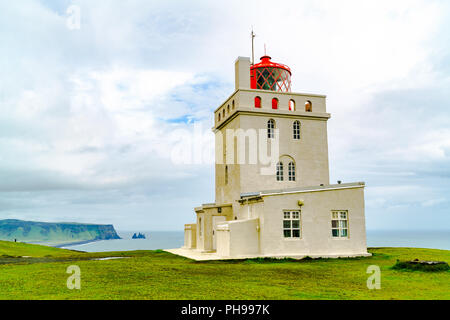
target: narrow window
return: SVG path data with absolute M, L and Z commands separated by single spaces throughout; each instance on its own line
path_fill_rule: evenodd
M 276 168 L 276 177 L 277 181 L 283 181 L 284 179 L 283 168 L 283 164 L 282 162 L 278 162 Z
M 232 108 L 234 111 L 235 107 L 235 102 L 233 99 L 232 104 Z
M 298 140 L 300 139 L 300 123 L 297 119 L 295 122 L 294 120 L 293 127 L 293 139 Z
M 294 162 L 290 162 L 288 165 L 288 177 L 289 181 L 293 181 L 297 180 L 295 178 L 295 164 Z
M 274 138 L 275 122 L 273 119 L 270 119 L 267 124 L 267 134 L 269 139 L 270 139 Z
M 225 184 L 228 184 L 228 166 L 225 166 Z
M 300 233 L 300 211 L 284 211 L 283 214 L 283 234 L 285 238 L 300 238 L 301 234 Z
M 332 211 L 332 237 L 337 238 L 347 238 L 348 236 L 348 211 Z
M 219 111 L 218 118 L 219 123 L 221 119 L 221 115 Z
M 305 111 L 308 112 L 312 112 L 312 102 L 308 100 L 308 101 L 305 102 Z
M 261 99 L 258 95 L 256 98 L 255 96 L 255 108 L 261 108 Z
M 230 111 L 230 106 L 228 104 L 227 109 L 227 113 L 231 112 Z
M 223 118 L 225 118 L 225 107 L 223 110 Z
M 278 109 L 278 100 L 277 98 L 273 98 L 272 101 L 272 109 Z
M 291 111 L 295 111 L 295 102 L 292 98 L 289 102 L 289 110 Z

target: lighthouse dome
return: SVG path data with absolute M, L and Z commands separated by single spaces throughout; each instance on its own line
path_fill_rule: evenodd
M 257 64 L 252 65 L 250 68 L 250 80 L 252 89 L 258 89 L 275 91 L 282 92 L 291 92 L 291 71 L 289 67 L 283 64 L 272 62 L 270 56 L 265 55 L 260 58 L 261 61 Z

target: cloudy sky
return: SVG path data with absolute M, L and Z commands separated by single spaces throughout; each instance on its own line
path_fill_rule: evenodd
M 264 43 L 274 60 L 289 65 L 293 71 L 293 92 L 327 94 L 327 108 L 333 118 L 328 122 L 331 181 L 366 181 L 366 216 L 368 229 L 450 229 L 450 1 L 370 1 L 221 1 L 22 0 L 0 1 L 0 217 L 47 221 L 75 221 L 91 223 L 113 223 L 118 230 L 182 230 L 184 224 L 194 220 L 193 206 L 214 201 L 214 173 L 212 164 L 182 164 L 171 161 L 177 132 L 194 132 L 194 124 L 206 134 L 206 146 L 213 120 L 212 111 L 230 95 L 234 88 L 234 62 L 237 56 L 251 56 L 250 30 L 253 25 L 256 33 L 256 57 L 263 54 Z

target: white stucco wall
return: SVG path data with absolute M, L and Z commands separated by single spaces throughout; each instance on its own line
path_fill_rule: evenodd
M 333 190 L 314 192 L 298 193 L 264 197 L 264 204 L 260 219 L 261 253 L 265 255 L 287 254 L 292 255 L 355 255 L 367 253 L 364 205 L 364 187 Z M 301 210 L 301 239 L 286 239 L 283 235 L 283 210 Z M 345 238 L 333 238 L 331 234 L 331 214 L 332 210 L 348 210 L 349 237 Z M 299 200 L 303 202 L 303 207 L 298 205 Z
M 259 254 L 260 250 L 259 243 L 259 219 L 249 219 L 247 220 L 242 220 L 230 221 L 218 228 L 217 249 L 217 254 L 225 257 L 230 256 L 235 257 Z
M 254 108 L 251 104 L 254 96 L 262 94 L 238 90 L 234 96 L 235 108 L 230 107 L 229 120 L 223 120 L 216 124 L 215 130 L 216 140 L 216 164 L 215 168 L 216 188 L 216 203 L 231 203 L 237 199 L 241 193 L 272 189 L 287 188 L 325 184 L 329 184 L 329 162 L 328 158 L 327 125 L 329 114 L 322 112 L 312 112 L 280 110 L 273 110 L 266 107 L 260 109 Z M 268 166 L 260 163 L 256 164 L 249 163 L 249 154 L 247 150 L 245 164 L 239 164 L 237 160 L 237 138 L 231 149 L 227 141 L 227 130 L 233 130 L 242 129 L 245 133 L 253 129 L 256 133 L 260 129 L 267 129 L 267 123 L 270 119 L 274 119 L 276 128 L 279 132 L 279 160 L 284 158 L 285 179 L 281 182 L 276 180 L 275 171 L 270 175 L 261 175 L 261 168 Z M 296 181 L 287 181 L 287 158 L 292 158 L 296 166 Z M 299 121 L 301 125 L 300 133 L 302 137 L 298 140 L 293 138 L 293 127 L 294 121 Z M 325 112 L 325 98 L 318 98 L 317 109 L 321 106 Z M 227 163 L 227 157 L 230 153 L 235 155 L 233 163 Z M 242 105 L 242 99 L 236 98 L 248 95 L 249 102 Z M 279 93 L 265 92 L 268 98 L 284 94 Z M 292 94 L 283 100 L 280 96 L 280 108 L 282 101 L 292 99 Z M 228 183 L 226 183 L 225 175 L 226 167 L 228 167 Z M 224 110 L 228 110 L 229 102 Z M 310 100 L 314 97 L 305 97 Z
M 184 248 L 191 249 L 197 248 L 196 247 L 196 241 L 197 237 L 196 228 L 196 224 L 187 224 L 185 225 L 184 242 Z

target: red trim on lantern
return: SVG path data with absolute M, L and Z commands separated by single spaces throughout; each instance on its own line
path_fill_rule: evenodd
M 250 67 L 250 84 L 252 89 L 259 89 L 283 92 L 290 92 L 291 88 L 291 71 L 289 67 L 283 64 L 275 63 L 269 60 L 272 58 L 268 56 L 261 57 L 261 62 Z

